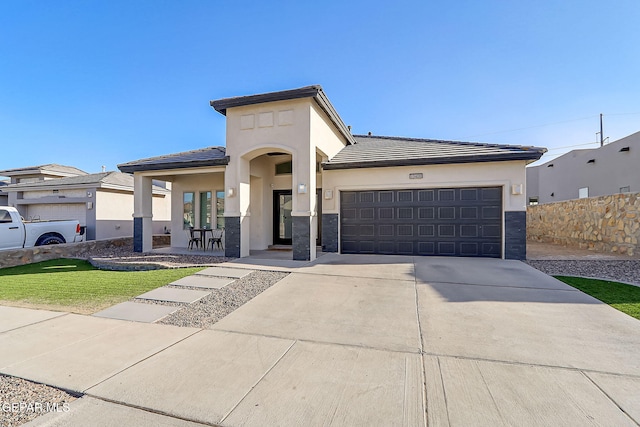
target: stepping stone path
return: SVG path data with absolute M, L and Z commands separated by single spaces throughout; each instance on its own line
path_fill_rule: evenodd
M 209 267 L 193 275 L 182 278 L 163 287 L 158 288 L 135 297 L 133 301 L 122 302 L 92 315 L 99 317 L 150 323 L 156 322 L 182 308 L 174 303 L 191 304 L 211 294 L 213 290 L 220 289 L 253 272 L 252 270 L 223 267 Z M 163 303 L 172 303 L 175 305 L 163 305 Z M 201 290 L 187 289 L 189 288 L 196 288 Z

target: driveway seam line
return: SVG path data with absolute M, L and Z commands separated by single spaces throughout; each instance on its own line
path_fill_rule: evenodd
M 88 391 L 107 381 L 137 365 L 162 352 L 193 336 L 203 331 L 203 329 L 199 329 L 177 341 L 149 355 L 126 367 L 104 379 L 92 385 L 84 390 L 84 394 L 88 394 Z
M 253 385 L 225 415 L 220 419 L 220 423 L 223 423 L 231 414 L 245 399 L 258 385 L 279 363 L 290 351 L 293 347 L 298 341 L 294 340 L 284 353 L 275 361 L 272 365 Z
M 495 363 L 500 363 L 509 365 L 526 366 L 540 367 L 554 369 L 560 369 L 579 372 L 603 374 L 623 377 L 627 377 L 640 379 L 640 374 L 636 374 L 602 371 L 591 369 L 555 365 L 541 364 L 533 362 L 521 362 L 506 360 L 484 358 L 468 356 L 426 352 L 423 354 L 438 357 L 445 357 L 457 359 Z
M 303 343 L 320 344 L 341 346 L 353 348 L 374 350 L 405 354 L 411 354 L 418 355 L 422 353 L 418 348 L 414 351 L 408 350 L 399 350 L 375 347 L 363 345 L 340 343 L 325 341 L 320 341 L 316 340 L 295 338 L 284 336 L 270 335 L 253 333 L 234 330 L 218 328 L 213 328 L 208 330 L 210 330 L 254 336 L 277 339 L 292 340 L 298 341 Z
M 60 315 L 52 317 L 31 323 L 16 327 L 12 329 L 7 330 L 0 332 L 0 335 L 17 330 L 23 328 L 35 325 L 67 316 L 72 313 L 68 312 L 62 312 Z M 15 307 L 18 308 L 24 308 L 22 307 Z M 29 308 L 28 308 L 30 310 L 34 310 Z
M 617 407 L 632 421 L 637 425 L 640 425 L 640 423 L 636 420 L 619 405 L 612 396 L 609 395 L 594 379 L 589 376 L 587 372 L 585 372 L 581 371 L 582 375 L 583 375 L 596 387 Z
M 443 396 L 445 404 L 447 419 L 447 425 L 450 426 L 451 424 L 449 409 L 447 394 L 443 375 L 441 365 L 440 358 L 439 356 L 435 356 L 437 361 L 438 368 L 438 372 L 440 376 L 440 381 L 442 385 Z
M 500 417 L 504 425 L 508 425 L 502 412 L 498 404 L 492 391 L 487 382 L 483 372 L 481 368 L 476 361 L 475 366 L 489 395 L 497 413 Z
M 422 411 L 424 427 L 427 427 L 427 407 L 426 384 L 426 376 L 424 356 L 424 350 L 423 337 L 420 320 L 419 298 L 418 296 L 417 279 L 415 257 L 412 258 L 413 262 L 414 287 L 415 305 L 418 337 L 420 353 L 420 357 L 422 381 L 422 391 L 421 389 L 423 409 Z M 406 379 L 405 381 L 405 387 L 406 385 Z

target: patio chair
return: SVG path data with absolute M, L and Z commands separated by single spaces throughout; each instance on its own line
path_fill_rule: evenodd
M 192 250 L 195 243 L 196 248 L 204 246 L 203 245 L 203 241 L 202 237 L 201 232 L 197 231 L 192 227 L 191 226 L 188 230 L 189 234 L 189 238 L 188 249 Z
M 224 230 L 222 229 L 213 229 L 212 232 L 212 237 L 209 238 L 207 244 L 206 249 L 210 246 L 212 251 L 214 249 L 214 245 L 217 245 L 221 250 L 223 247 L 222 241 Z

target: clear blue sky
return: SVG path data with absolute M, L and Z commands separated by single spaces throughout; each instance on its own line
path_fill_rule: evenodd
M 466 1 L 241 1 L 36 1 L 0 1 L 0 170 L 56 162 L 98 173 L 102 165 L 114 171 L 117 164 L 145 157 L 224 144 L 225 119 L 208 105 L 211 99 L 321 84 L 344 121 L 357 133 L 544 146 L 550 149 L 594 142 L 599 128 L 598 113 L 605 113 L 605 135 L 614 140 L 640 130 L 640 2 L 635 0 L 603 2 L 590 0 L 536 1 L 478 0 Z

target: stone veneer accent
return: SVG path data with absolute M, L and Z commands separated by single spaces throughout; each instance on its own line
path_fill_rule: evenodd
M 231 258 L 240 258 L 241 232 L 240 225 L 241 227 L 240 217 L 225 217 L 225 256 Z
M 293 260 L 310 260 L 311 255 L 310 240 L 311 225 L 309 216 L 292 216 L 292 232 Z
M 112 248 L 131 248 L 133 244 L 133 237 L 125 237 L 123 238 L 118 238 L 66 244 L 41 246 L 27 249 L 4 250 L 0 252 L 0 268 L 4 268 L 62 258 L 73 258 L 88 259 L 96 250 Z M 154 246 L 170 246 L 170 235 L 158 235 L 153 237 Z
M 559 244 L 602 252 L 607 252 L 633 255 L 639 250 L 640 232 L 640 193 L 623 193 L 612 195 L 571 200 L 527 207 L 527 238 L 536 241 Z
M 134 231 L 133 242 L 133 248 L 134 252 L 143 252 L 143 218 L 139 217 L 134 217 L 133 220 Z
M 526 211 L 505 211 L 505 259 L 526 260 Z
M 338 252 L 338 236 L 339 225 L 338 221 L 339 219 L 338 214 L 322 214 L 322 252 Z

